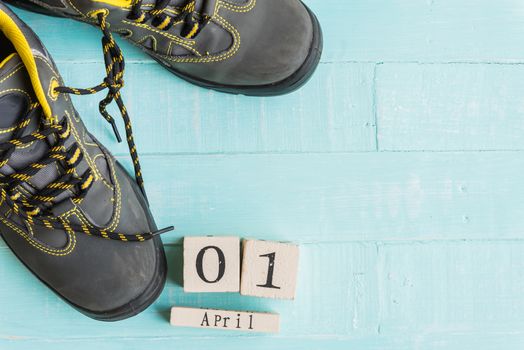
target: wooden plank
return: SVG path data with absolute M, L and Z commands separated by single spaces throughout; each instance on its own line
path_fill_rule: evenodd
M 443 62 L 459 60 L 470 61 L 523 61 L 524 49 L 518 39 L 524 35 L 524 28 L 518 18 L 522 11 L 521 0 L 465 0 L 461 1 L 449 0 L 419 1 L 373 0 L 354 0 L 350 1 L 330 0 L 307 0 L 306 2 L 318 16 L 323 28 L 325 39 L 323 62 L 370 61 L 374 62 L 393 61 L 422 61 Z M 100 31 L 95 28 L 87 28 L 84 24 L 62 19 L 51 19 L 17 10 L 23 19 L 29 22 L 60 61 L 102 61 L 100 46 Z M 148 57 L 137 49 L 127 44 L 121 44 L 128 60 L 151 61 Z M 82 43 L 75 46 L 75 50 L 71 50 L 63 42 L 74 42 Z
M 515 14 L 522 14 L 522 3 L 518 0 L 503 0 L 495 2 L 488 0 L 442 0 L 420 1 L 376 0 L 353 0 L 349 1 L 329 0 L 316 0 L 309 2 L 317 12 L 326 32 L 326 50 L 323 60 L 330 62 L 337 62 L 347 60 L 380 62 L 389 61 L 445 62 L 458 61 L 493 62 L 494 61 L 523 62 L 524 48 L 518 46 L 518 38 L 524 34 L 524 27 Z
M 350 154 L 190 156 L 151 156 L 142 158 L 146 186 L 153 212 L 160 227 L 174 225 L 176 230 L 163 236 L 166 242 L 179 242 L 182 237 L 219 234 L 230 232 L 246 237 L 291 241 L 299 243 L 318 242 L 419 240 L 424 241 L 448 239 L 519 239 L 524 228 L 521 201 L 524 196 L 524 185 L 521 174 L 524 167 L 524 158 L 521 152 L 411 153 L 379 153 Z
M 175 328 L 169 325 L 170 310 L 173 305 L 279 313 L 281 320 L 280 337 L 327 336 L 362 335 L 375 333 L 377 320 L 376 249 L 375 245 L 357 244 L 312 244 L 301 247 L 301 266 L 296 300 L 292 302 L 241 296 L 237 293 L 220 293 L 202 294 L 184 293 L 182 285 L 182 246 L 168 246 L 166 250 L 169 267 L 169 275 L 166 288 L 156 303 L 137 317 L 112 324 L 110 328 L 104 322 L 96 322 L 83 316 L 62 301 L 32 276 L 8 249 L 0 249 L 0 279 L 5 282 L 0 284 L 0 299 L 10 301 L 2 304 L 0 315 L 0 341 L 12 339 L 33 339 L 62 341 L 77 338 L 110 338 L 114 340 L 132 338 L 197 337 L 202 336 L 202 330 L 186 328 Z M 340 276 L 336 279 L 323 271 L 339 271 Z M 221 332 L 221 337 L 236 337 L 235 332 Z M 51 323 L 54 330 L 48 329 Z
M 355 349 L 378 350 L 400 350 L 413 349 L 436 350 L 461 350 L 473 348 L 477 350 L 499 350 L 502 337 L 505 346 L 512 349 L 519 349 L 524 339 L 523 335 L 519 333 L 503 334 L 477 334 L 470 332 L 468 333 L 428 334 L 387 336 L 359 337 L 308 337 L 300 339 L 286 338 L 274 336 L 244 336 L 226 339 L 228 348 L 237 349 L 259 349 L 276 348 L 286 350 L 316 350 L 321 349 L 340 350 Z M 182 350 L 186 349 L 191 350 L 195 348 L 195 344 L 204 349 L 214 348 L 224 340 L 219 337 L 206 336 L 207 337 L 141 338 L 132 338 L 118 339 L 118 343 L 106 338 L 93 338 L 88 341 L 76 340 L 48 341 L 44 342 L 28 340 L 0 341 L 0 345 L 8 346 L 8 350 L 23 350 L 37 348 L 43 350 L 68 350 L 72 348 L 79 350 L 89 350 L 95 348 L 99 350 L 151 349 L 160 350 L 171 350 L 176 343 L 176 348 Z
M 317 154 L 212 156 L 144 157 L 145 180 L 153 210 L 160 226 L 175 225 L 176 231 L 163 236 L 166 242 L 176 242 L 183 236 L 233 232 L 245 237 L 302 242 L 322 242 L 392 240 L 491 239 L 519 239 L 524 228 L 521 201 L 524 196 L 524 185 L 521 174 L 524 167 L 524 158 L 520 152 L 446 153 L 414 153 Z
M 363 337 L 332 337 L 328 336 L 322 337 L 286 338 L 278 336 L 243 336 L 224 339 L 218 336 L 194 337 L 144 338 L 117 338 L 118 343 L 112 338 L 92 338 L 88 341 L 82 340 L 58 340 L 48 341 L 22 340 L 0 341 L 0 346 L 5 346 L 10 350 L 24 350 L 36 348 L 43 350 L 68 350 L 72 348 L 76 350 L 89 350 L 95 348 L 99 350 L 153 349 L 158 350 L 172 350 L 175 343 L 177 349 L 186 350 L 193 350 L 196 345 L 200 348 L 207 349 L 214 348 L 223 341 L 228 342 L 224 345 L 233 349 L 247 349 L 265 350 L 269 348 L 274 348 L 286 350 L 316 350 L 320 349 L 341 350 L 354 349 L 377 350 L 400 350 L 413 349 L 436 350 L 462 350 L 466 349 L 485 350 L 499 350 L 502 338 L 504 345 L 511 349 L 519 349 L 524 340 L 524 336 L 519 332 L 499 334 L 491 334 L 470 332 L 428 333 L 420 334 L 402 334 L 394 336 L 384 336 L 380 335 Z
M 503 333 L 513 331 L 520 333 L 524 324 L 524 303 L 520 294 L 524 286 L 524 276 L 521 272 L 524 267 L 524 261 L 521 257 L 524 252 L 524 242 L 519 240 L 511 242 L 461 242 L 430 244 L 388 245 L 379 248 L 378 278 L 379 282 L 381 313 L 380 330 L 381 334 L 391 334 L 408 330 L 414 333 L 451 333 L 474 332 Z
M 197 308 L 193 308 L 174 306 L 171 310 L 170 322 L 172 326 L 183 327 L 188 327 L 204 329 L 229 330 L 241 332 L 278 333 L 280 324 L 279 315 L 274 313 L 266 313 L 243 311 L 224 310 Z
M 140 154 L 159 153 L 193 153 L 314 152 L 368 151 L 376 149 L 373 104 L 373 64 L 321 65 L 318 72 L 308 84 L 296 93 L 279 97 L 261 98 L 228 95 L 196 87 L 174 78 L 158 65 L 140 64 L 129 64 L 126 70 L 126 84 L 122 92 L 132 119 Z M 123 143 L 118 145 L 107 122 L 98 113 L 98 102 L 106 95 L 102 93 L 95 96 L 82 96 L 73 98 L 76 107 L 89 128 L 100 140 L 116 153 L 127 154 L 127 146 Z M 87 64 L 63 63 L 59 67 L 67 85 L 75 87 L 86 87 L 98 84 L 104 76 L 104 64 L 92 63 Z M 116 108 L 111 108 L 112 114 L 118 121 L 121 131 L 124 127 Z
M 524 73 L 520 65 L 450 64 L 387 64 L 377 67 L 376 90 L 379 150 L 408 150 L 522 150 L 524 146 L 524 120 L 519 117 L 524 111 L 521 93 L 524 89 Z

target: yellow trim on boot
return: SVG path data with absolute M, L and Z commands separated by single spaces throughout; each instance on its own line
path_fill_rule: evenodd
M 0 64 L 0 69 L 4 67 L 5 65 L 6 64 L 14 57 L 18 55 L 17 53 L 13 53 L 11 54 L 3 60 Z
M 53 121 L 52 111 L 47 99 L 40 80 L 37 67 L 36 62 L 28 42 L 24 35 L 16 23 L 8 14 L 1 10 L 0 11 L 0 30 L 11 42 L 23 62 L 30 77 L 35 94 L 42 107 L 45 116 L 49 121 Z
M 91 0 L 94 2 L 104 3 L 112 6 L 124 8 L 128 8 L 132 6 L 135 1 L 136 0 Z

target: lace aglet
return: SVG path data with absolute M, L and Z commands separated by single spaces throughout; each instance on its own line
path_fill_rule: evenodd
M 151 234 L 153 236 L 157 236 L 174 230 L 174 226 L 170 226 L 156 231 Z
M 118 129 L 114 120 L 113 119 L 110 123 L 112 127 L 116 138 L 119 144 L 120 142 L 121 144 L 122 140 L 121 137 L 119 133 Z

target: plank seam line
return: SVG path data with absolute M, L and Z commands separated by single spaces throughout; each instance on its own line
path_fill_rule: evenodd
M 524 65 L 524 61 L 484 61 L 464 60 L 442 61 L 428 61 L 406 60 L 345 60 L 341 61 L 321 61 L 320 65 L 345 64 L 370 64 L 377 65 L 400 64 L 432 65 L 490 65 L 513 66 L 517 66 Z M 72 65 L 95 64 L 103 64 L 103 61 L 96 58 L 85 60 L 77 60 L 73 61 L 69 59 L 63 59 L 59 58 L 54 61 L 60 65 Z M 126 60 L 126 64 L 134 65 L 151 64 L 158 64 L 156 61 L 147 59 L 138 59 L 130 58 Z
M 262 156 L 273 155 L 331 155 L 343 155 L 377 153 L 444 153 L 466 154 L 475 153 L 514 153 L 523 152 L 524 149 L 507 149 L 463 150 L 393 150 L 383 149 L 378 152 L 374 150 L 348 151 L 306 151 L 264 152 L 141 152 L 140 157 L 155 157 L 178 156 L 237 156 L 258 155 Z M 113 154 L 120 160 L 127 158 L 128 153 L 122 152 L 114 152 Z M 111 144 L 106 142 L 106 146 Z
M 226 335 L 222 334 L 222 336 L 211 336 L 207 335 L 199 336 L 139 336 L 132 337 L 126 336 L 115 336 L 111 335 L 103 336 L 83 337 L 57 338 L 33 337 L 15 338 L 11 338 L 7 336 L 0 336 L 0 341 L 17 343 L 28 342 L 40 342 L 44 341 L 49 343 L 60 344 L 65 344 L 69 343 L 91 341 L 112 340 L 117 339 L 120 341 L 134 341 L 138 340 L 143 341 L 153 341 L 151 342 L 166 340 L 211 340 L 239 338 L 248 340 L 249 339 L 261 339 L 260 335 L 248 335 L 236 334 Z M 272 335 L 266 334 L 262 337 L 265 339 L 269 338 L 276 339 L 298 339 L 302 340 L 306 339 L 313 340 L 339 340 L 343 341 L 348 340 L 355 340 L 355 336 L 331 335 L 326 334 L 314 335 Z
M 42 341 L 57 344 L 89 341 L 112 340 L 117 339 L 121 341 L 126 341 L 143 340 L 152 342 L 166 340 L 207 340 L 241 338 L 242 339 L 261 339 L 261 335 L 249 335 L 237 334 L 223 335 L 187 336 L 134 336 L 136 337 L 110 335 L 104 336 L 82 337 L 59 338 L 37 337 L 12 338 L 8 336 L 0 336 L 0 341 L 11 342 L 16 343 Z M 336 340 L 345 341 L 350 340 L 354 341 L 358 339 L 365 339 L 373 335 L 366 336 L 344 335 L 337 335 L 325 334 L 315 335 L 306 334 L 302 335 L 264 335 L 262 339 L 282 339 Z M 503 331 L 495 330 L 482 334 L 497 335 L 524 335 L 524 332 L 518 331 Z M 479 332 L 471 331 L 469 332 L 458 332 L 454 334 L 460 336 L 465 335 L 478 335 Z M 386 338 L 393 335 L 387 335 Z
M 477 239 L 430 239 L 426 240 L 422 239 L 376 240 L 351 240 L 343 241 L 345 240 L 323 241 L 294 241 L 300 245 L 336 245 L 343 244 L 366 245 L 374 246 L 378 249 L 382 246 L 413 245 L 439 244 L 456 243 L 481 243 L 485 244 L 494 243 L 513 243 L 520 244 L 524 243 L 524 238 L 508 238 L 506 239 L 502 238 L 498 239 L 482 238 Z M 163 245 L 170 247 L 182 247 L 182 243 L 166 243 Z
M 441 244 L 458 243 L 464 244 L 473 243 L 489 244 L 494 243 L 507 243 L 524 244 L 524 238 L 490 239 L 488 238 L 484 239 L 480 238 L 478 239 L 431 239 L 425 240 L 421 239 L 377 240 L 354 240 L 314 241 L 306 241 L 294 240 L 293 242 L 303 246 L 328 245 L 338 245 L 342 244 L 351 245 L 356 245 L 371 246 L 377 248 L 387 246 L 416 245 L 429 245 L 433 244 L 437 245 Z M 180 242 L 166 242 L 163 246 L 173 248 L 181 248 L 183 244 Z M 0 250 L 11 250 L 4 244 L 0 245 Z

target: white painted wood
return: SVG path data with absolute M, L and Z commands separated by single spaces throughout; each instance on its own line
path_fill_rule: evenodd
M 285 299 L 295 299 L 299 254 L 299 249 L 297 245 L 287 243 L 257 240 L 247 240 L 243 242 L 243 259 L 241 281 L 241 294 L 261 297 Z
M 279 333 L 279 315 L 271 313 L 249 312 L 226 310 L 180 307 L 173 307 L 171 310 L 171 317 L 170 321 L 171 325 L 176 326 L 200 328 L 209 328 L 227 330 L 232 330 L 250 332 Z
M 240 283 L 240 241 L 238 237 L 184 237 L 184 292 L 238 292 Z

